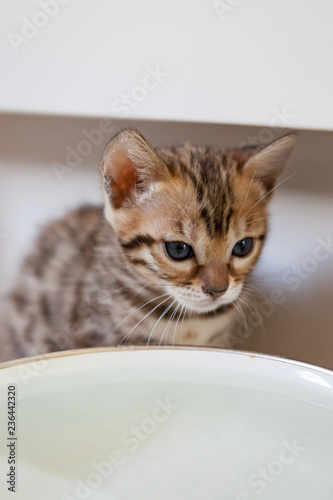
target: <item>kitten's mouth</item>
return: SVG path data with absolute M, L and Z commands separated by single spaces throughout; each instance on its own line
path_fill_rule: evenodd
M 176 308 L 178 307 L 183 310 L 200 314 L 210 313 L 221 310 L 222 311 L 224 306 L 229 306 L 237 300 L 242 290 L 244 284 L 240 283 L 230 287 L 225 294 L 219 297 L 215 298 L 203 293 L 198 289 L 186 290 L 181 286 L 181 294 L 179 289 L 173 289 L 169 292 L 171 297 L 172 303 Z
M 211 312 L 218 309 L 223 305 L 227 305 L 233 302 L 233 300 L 229 301 L 223 301 L 211 299 L 205 299 L 207 300 L 198 301 L 194 301 L 188 300 L 184 301 L 187 308 L 195 312 L 202 313 Z
M 188 309 L 194 312 L 201 313 L 213 312 L 215 310 L 219 309 L 224 306 L 230 305 L 237 298 L 231 299 L 223 299 L 225 300 L 219 299 L 208 298 L 201 300 L 186 299 L 181 301 Z
M 227 306 L 235 302 L 239 295 L 242 288 L 242 284 L 229 291 L 224 295 L 218 298 L 196 296 L 186 295 L 180 298 L 179 302 L 183 305 L 189 310 L 198 313 L 202 313 L 202 314 L 215 311 L 223 307 L 223 306 Z

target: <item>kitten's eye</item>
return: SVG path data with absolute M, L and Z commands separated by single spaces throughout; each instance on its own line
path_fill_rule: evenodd
M 183 242 L 176 241 L 174 242 L 166 242 L 165 244 L 166 250 L 169 256 L 174 260 L 184 260 L 193 256 L 194 254 L 193 250 L 191 246 Z
M 238 241 L 234 246 L 232 251 L 232 255 L 239 257 L 244 257 L 249 254 L 252 248 L 253 244 L 253 238 L 249 237 L 247 237 L 242 240 Z

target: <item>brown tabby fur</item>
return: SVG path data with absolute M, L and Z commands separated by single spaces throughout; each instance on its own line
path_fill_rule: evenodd
M 277 178 L 291 153 L 295 140 L 295 134 L 285 136 L 264 148 L 223 151 L 206 147 L 195 147 L 187 143 L 178 147 L 164 147 L 155 151 L 137 131 L 125 130 L 116 136 L 108 145 L 102 162 L 105 208 L 90 206 L 80 208 L 46 227 L 39 236 L 33 251 L 26 259 L 16 285 L 6 301 L 1 321 L 0 359 L 4 360 L 58 350 L 123 344 L 154 343 L 209 345 L 227 345 L 232 335 L 237 303 L 240 299 L 245 282 L 260 254 L 267 231 L 267 203 Z M 193 246 L 194 256 L 183 261 L 172 261 L 165 249 L 165 241 L 181 241 Z M 246 237 L 252 237 L 254 244 L 248 256 L 240 258 L 232 255 L 233 245 Z

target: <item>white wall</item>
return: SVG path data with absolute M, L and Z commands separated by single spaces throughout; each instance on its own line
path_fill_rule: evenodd
M 132 102 L 127 108 L 130 118 L 258 125 L 269 125 L 277 120 L 274 110 L 287 110 L 287 127 L 333 130 L 332 75 L 332 27 L 333 5 L 330 0 L 223 0 L 170 0 L 166 1 L 146 0 L 81 0 L 77 2 L 66 0 L 17 0 L 13 2 L 1 2 L 0 29 L 2 36 L 0 55 L 3 77 L 0 81 L 0 109 L 4 111 L 80 116 L 103 116 L 124 117 L 126 109 L 118 110 L 123 93 L 132 95 Z M 163 74 L 155 79 L 147 76 L 158 66 Z
M 238 343 L 239 348 L 279 354 L 315 363 L 333 368 L 332 307 L 333 253 L 323 260 L 313 263 L 313 256 L 320 237 L 324 240 L 333 235 L 332 223 L 333 211 L 333 171 L 331 167 L 333 159 L 333 133 L 304 131 L 299 133 L 299 142 L 283 178 L 296 174 L 277 189 L 272 206 L 271 234 L 254 279 L 257 287 L 264 295 L 258 299 L 256 307 L 262 311 L 263 327 L 256 327 L 247 341 Z M 66 164 L 66 147 L 77 150 L 80 141 L 85 140 L 84 130 L 89 132 L 100 127 L 100 120 L 89 119 L 0 115 L 0 234 L 7 234 L 0 242 L 0 260 L 1 282 L 3 288 L 9 287 L 22 255 L 26 252 L 39 225 L 52 217 L 57 217 L 69 208 L 85 202 L 97 202 L 101 201 L 98 166 L 105 143 L 109 140 L 108 134 L 104 134 L 100 145 L 92 147 L 91 155 L 82 158 L 80 165 L 64 175 L 60 183 L 53 169 L 54 162 Z M 278 133 L 263 128 L 179 123 L 149 122 L 114 122 L 116 129 L 129 125 L 135 125 L 153 144 L 179 142 L 190 140 L 195 143 L 206 143 L 222 146 L 236 146 L 255 138 L 263 138 L 272 134 L 277 137 Z M 279 288 L 285 301 L 272 309 L 263 299 Z M 301 265 L 304 278 L 298 283 L 290 278 L 294 265 Z M 303 270 L 316 266 L 312 273 Z M 285 273 L 289 273 L 287 277 L 287 282 L 282 278 Z

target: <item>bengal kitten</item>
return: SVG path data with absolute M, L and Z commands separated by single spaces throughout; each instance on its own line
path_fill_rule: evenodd
M 243 287 L 261 252 L 267 229 L 267 205 L 276 181 L 292 151 L 296 138 L 296 134 L 289 134 L 264 147 L 222 151 L 208 147 L 196 147 L 189 144 L 154 150 L 136 130 L 124 130 L 113 138 L 106 148 L 101 166 L 103 179 L 105 207 L 86 206 L 47 226 L 40 235 L 33 251 L 26 259 L 16 286 L 5 303 L 1 329 L 0 358 L 4 360 L 60 350 L 124 344 L 143 344 L 228 345 Z

